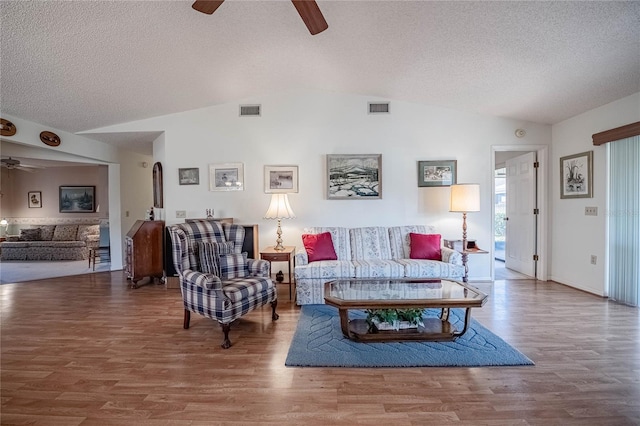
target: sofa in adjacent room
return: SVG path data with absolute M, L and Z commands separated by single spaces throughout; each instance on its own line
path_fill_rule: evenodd
M 324 283 L 336 279 L 363 278 L 391 279 L 410 278 L 443 278 L 455 280 L 461 280 L 464 274 L 461 253 L 442 246 L 441 237 L 432 226 L 415 225 L 409 226 L 349 228 L 339 227 L 321 227 L 305 228 L 302 237 L 304 247 L 297 249 L 295 272 L 297 299 L 299 305 L 324 303 Z
M 12 237 L 0 244 L 1 260 L 84 260 L 88 259 L 90 248 L 97 248 L 99 244 L 100 232 L 99 224 L 58 224 L 56 225 L 33 225 L 29 228 L 21 229 L 19 237 Z

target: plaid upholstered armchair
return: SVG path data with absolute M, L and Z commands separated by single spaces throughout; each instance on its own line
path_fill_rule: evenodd
M 224 333 L 222 347 L 226 349 L 232 345 L 229 339 L 230 323 L 249 312 L 268 303 L 272 306 L 272 320 L 278 320 L 276 287 L 269 276 L 269 263 L 263 260 L 247 259 L 247 254 L 241 252 L 244 238 L 244 226 L 205 220 L 194 220 L 181 224 L 173 225 L 168 227 L 171 236 L 173 261 L 179 276 L 184 306 L 184 328 L 189 329 L 190 313 L 195 312 L 219 322 Z

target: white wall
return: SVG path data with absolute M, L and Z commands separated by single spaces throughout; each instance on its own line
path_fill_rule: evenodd
M 3 141 L 10 142 L 36 148 L 42 151 L 48 151 L 51 155 L 34 157 L 32 158 L 49 158 L 58 159 L 54 156 L 62 154 L 70 154 L 76 157 L 82 157 L 86 160 L 96 160 L 106 162 L 116 162 L 118 157 L 118 149 L 113 146 L 104 143 L 71 133 L 49 127 L 13 116 L 5 114 L 3 114 L 3 118 L 8 119 L 16 125 L 17 131 L 14 136 L 2 137 Z M 55 132 L 61 138 L 61 144 L 56 147 L 51 147 L 44 144 L 39 140 L 39 133 L 46 130 Z
M 164 216 L 168 223 L 177 223 L 176 210 L 186 210 L 189 218 L 204 217 L 206 208 L 214 208 L 216 217 L 232 217 L 239 223 L 260 225 L 260 247 L 275 243 L 276 222 L 263 219 L 271 196 L 263 192 L 263 169 L 265 165 L 299 165 L 299 193 L 290 195 L 289 200 L 298 218 L 282 222 L 284 244 L 301 246 L 300 237 L 305 226 L 368 226 L 375 225 L 434 224 L 445 238 L 461 239 L 462 215 L 448 212 L 449 188 L 417 188 L 417 160 L 458 160 L 458 183 L 481 183 L 482 211 L 468 215 L 469 237 L 477 240 L 479 245 L 489 249 L 492 242 L 491 232 L 492 188 L 491 145 L 550 145 L 551 126 L 480 115 L 423 105 L 392 101 L 390 115 L 367 115 L 367 102 L 381 100 L 362 96 L 319 93 L 284 93 L 276 95 L 242 100 L 242 104 L 262 104 L 262 117 L 238 117 L 238 103 L 216 106 L 99 129 L 95 132 L 148 131 L 164 130 L 164 149 L 154 143 L 154 160 L 163 162 L 164 178 Z M 354 154 L 358 153 L 382 154 L 382 200 L 326 200 L 325 154 Z M 208 164 L 242 161 L 245 172 L 245 190 L 240 192 L 208 192 Z M 487 279 L 491 273 L 491 255 L 470 256 L 470 275 L 472 279 Z M 178 182 L 178 168 L 199 167 L 200 185 L 180 186 Z M 526 137 L 519 139 L 513 133 L 518 127 L 527 130 Z
M 125 235 L 137 220 L 144 220 L 146 217 L 146 210 L 151 207 L 153 203 L 152 194 L 152 175 L 153 157 L 130 152 L 123 152 L 120 156 L 120 183 L 119 187 L 120 203 L 120 216 L 122 223 L 122 230 Z M 148 167 L 143 167 L 145 162 Z
M 605 270 L 607 197 L 606 154 L 606 145 L 592 146 L 592 134 L 640 121 L 640 92 L 630 96 L 587 112 L 552 126 L 552 163 L 556 163 L 552 170 L 551 207 L 552 214 L 551 223 L 551 279 L 599 295 L 607 295 Z M 594 173 L 593 198 L 560 199 L 560 157 L 593 150 L 594 154 L 593 175 Z M 598 207 L 598 216 L 585 216 L 584 209 L 588 206 Z M 590 264 L 590 255 L 597 255 L 597 265 Z

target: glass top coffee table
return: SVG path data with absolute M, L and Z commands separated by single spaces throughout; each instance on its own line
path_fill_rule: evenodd
M 466 332 L 470 321 L 471 308 L 483 306 L 487 299 L 487 295 L 474 288 L 462 283 L 448 280 L 406 279 L 383 280 L 367 279 L 349 279 L 347 280 L 336 280 L 325 283 L 324 294 L 325 303 L 335 307 L 339 310 L 340 321 L 343 334 L 350 339 L 357 341 L 392 341 L 411 340 L 434 341 L 452 341 Z M 386 309 L 406 309 L 409 308 L 437 308 L 442 310 L 439 317 L 423 317 L 423 324 L 413 328 L 394 330 L 377 330 L 371 327 L 366 319 L 349 319 L 348 310 Z M 460 330 L 449 322 L 449 308 L 465 308 L 464 323 Z

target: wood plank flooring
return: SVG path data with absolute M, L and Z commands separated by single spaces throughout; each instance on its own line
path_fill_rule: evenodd
M 152 284 L 132 291 L 120 271 L 1 285 L 1 425 L 212 425 L 239 424 L 346 425 L 359 424 L 414 425 L 445 424 L 474 425 L 640 425 L 640 311 L 554 283 L 523 280 L 476 284 L 491 296 L 484 308 L 472 310 L 475 318 L 535 361 L 534 367 L 352 369 L 338 368 L 286 368 L 284 363 L 300 309 L 289 301 L 286 284 L 279 289 L 279 321 L 271 322 L 269 306 L 249 314 L 231 327 L 232 348 L 221 350 L 222 333 L 218 324 L 193 314 L 189 331 L 182 328 L 182 306 L 179 291 Z

